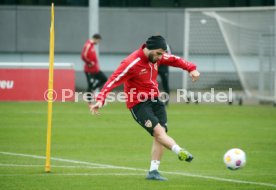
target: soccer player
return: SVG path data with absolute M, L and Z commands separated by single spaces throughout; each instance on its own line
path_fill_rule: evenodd
M 85 42 L 81 55 L 82 60 L 85 62 L 84 67 L 84 71 L 87 79 L 88 85 L 87 92 L 89 92 L 90 93 L 98 88 L 102 87 L 107 80 L 107 78 L 104 73 L 100 70 L 99 64 L 96 51 L 95 49 L 95 45 L 99 44 L 101 42 L 102 38 L 100 34 L 94 34 L 91 39 L 89 39 Z M 91 98 L 91 94 L 88 94 L 88 99 L 90 102 Z
M 170 94 L 169 81 L 169 70 L 168 65 L 162 64 L 160 64 L 158 70 L 158 75 L 160 76 L 162 85 L 163 87 L 164 93 L 165 91 L 168 95 Z M 169 45 L 167 43 L 167 48 L 166 52 L 169 54 L 171 54 L 171 50 Z M 169 101 L 169 99 L 165 101 L 165 105 L 168 105 Z
M 145 179 L 154 180 L 167 180 L 167 178 L 161 176 L 158 170 L 163 153 L 164 147 L 174 152 L 178 157 L 180 161 L 184 160 L 188 162 L 192 161 L 193 157 L 188 151 L 178 145 L 173 138 L 167 135 L 168 130 L 166 109 L 164 103 L 159 100 L 159 95 L 157 79 L 158 71 L 158 65 L 163 64 L 180 68 L 189 72 L 192 79 L 194 81 L 198 80 L 200 74 L 196 69 L 195 65 L 177 56 L 166 53 L 166 40 L 161 36 L 150 36 L 147 40 L 139 49 L 135 51 L 122 61 L 119 67 L 113 73 L 105 84 L 96 98 L 96 103 L 90 105 L 90 111 L 94 114 L 99 114 L 98 109 L 102 107 L 109 92 L 116 87 L 123 83 L 126 97 L 126 104 L 133 117 L 153 138 L 150 169 Z

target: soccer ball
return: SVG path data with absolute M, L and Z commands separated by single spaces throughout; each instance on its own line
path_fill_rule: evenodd
M 227 168 L 232 170 L 236 170 L 245 166 L 246 162 L 246 155 L 244 151 L 238 148 L 234 148 L 229 150 L 225 153 L 225 154 L 223 159 L 225 164 Z

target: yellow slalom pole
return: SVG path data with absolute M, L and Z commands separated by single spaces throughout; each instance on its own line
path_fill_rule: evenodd
M 51 138 L 52 118 L 52 113 L 53 93 L 53 79 L 54 59 L 54 3 L 52 3 L 51 8 L 51 17 L 50 36 L 49 56 L 49 71 L 48 88 L 48 92 L 47 96 L 48 100 L 48 112 L 47 129 L 47 133 L 46 152 L 46 161 L 45 170 L 46 172 L 50 172 L 51 169 L 50 164 L 51 144 Z

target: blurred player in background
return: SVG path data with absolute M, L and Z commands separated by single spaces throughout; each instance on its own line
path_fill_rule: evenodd
M 109 92 L 124 82 L 124 90 L 126 97 L 126 104 L 136 122 L 140 124 L 153 138 L 150 169 L 145 179 L 154 180 L 167 180 L 166 178 L 161 176 L 158 170 L 163 153 L 164 147 L 174 152 L 178 156 L 179 160 L 184 160 L 188 162 L 192 161 L 193 157 L 188 151 L 178 145 L 173 138 L 167 135 L 167 115 L 165 106 L 163 102 L 159 100 L 159 93 L 157 79 L 158 71 L 158 66 L 161 64 L 177 67 L 188 71 L 193 81 L 198 80 L 200 74 L 196 69 L 195 65 L 177 56 L 166 53 L 167 47 L 165 39 L 161 36 L 151 36 L 139 49 L 135 51 L 122 61 L 119 67 L 114 72 L 107 81 L 99 94 L 96 98 L 96 103 L 90 106 L 90 111 L 94 114 L 98 114 L 98 109 L 102 107 L 106 99 Z
M 89 39 L 85 42 L 81 55 L 82 60 L 85 62 L 84 67 L 84 71 L 87 79 L 88 85 L 87 92 L 89 92 L 88 95 L 88 101 L 91 101 L 91 95 L 90 93 L 95 91 L 97 88 L 101 88 L 106 81 L 107 81 L 107 77 L 105 75 L 100 69 L 96 51 L 95 46 L 101 42 L 102 38 L 100 34 L 94 34 L 91 39 Z
M 158 75 L 160 76 L 162 85 L 164 92 L 165 92 L 169 95 L 170 94 L 169 81 L 169 69 L 168 65 L 162 64 L 160 64 L 158 70 Z M 171 50 L 169 45 L 167 43 L 167 48 L 166 52 L 169 54 L 171 54 Z M 168 105 L 169 101 L 169 99 L 165 101 L 165 105 Z

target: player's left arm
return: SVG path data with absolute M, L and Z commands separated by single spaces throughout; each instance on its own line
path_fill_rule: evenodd
M 166 54 L 163 54 L 161 61 L 160 59 L 160 64 L 164 64 L 166 65 L 180 68 L 189 72 L 190 76 L 192 79 L 192 81 L 197 81 L 199 78 L 200 74 L 197 70 L 197 69 L 196 65 L 178 56 L 177 56 L 170 54 L 164 53 Z

